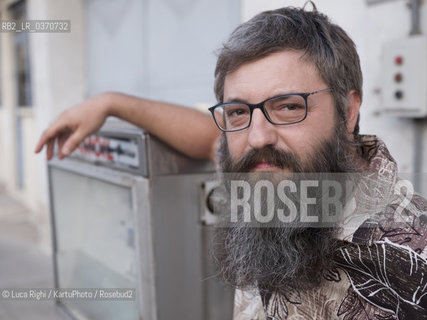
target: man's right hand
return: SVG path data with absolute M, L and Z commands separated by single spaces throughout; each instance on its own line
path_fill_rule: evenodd
M 53 156 L 54 147 L 56 140 L 58 145 L 58 157 L 62 159 L 67 156 L 88 136 L 96 131 L 101 127 L 108 115 L 108 108 L 110 101 L 110 94 L 107 93 L 98 95 L 83 102 L 72 108 L 68 109 L 61 113 L 57 119 L 44 131 L 37 144 L 35 151 L 38 154 L 46 144 L 47 149 L 46 156 L 49 161 Z
M 115 92 L 109 92 L 93 97 L 74 107 L 63 112 L 43 133 L 38 143 L 35 152 L 40 152 L 45 144 L 47 148 L 47 159 L 50 160 L 53 156 L 54 144 L 58 142 L 58 157 L 62 159 L 70 154 L 86 137 L 95 132 L 100 128 L 108 116 L 113 116 L 133 124 L 149 132 L 179 151 L 190 157 L 202 159 L 214 159 L 215 146 L 220 133 L 210 115 L 191 108 L 169 103 L 150 100 Z

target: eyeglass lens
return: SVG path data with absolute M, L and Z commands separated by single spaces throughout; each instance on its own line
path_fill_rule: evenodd
M 289 95 L 285 96 L 279 97 L 268 100 L 264 103 L 264 109 L 271 121 L 276 124 L 286 124 L 298 122 L 304 119 L 306 112 L 306 106 L 305 99 L 299 95 Z M 247 104 L 233 103 L 220 105 L 214 109 L 215 120 L 220 127 L 225 130 L 237 130 L 245 128 L 250 124 L 251 118 L 251 113 L 250 108 Z

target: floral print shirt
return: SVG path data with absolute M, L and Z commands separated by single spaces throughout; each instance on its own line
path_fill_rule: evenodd
M 291 290 L 285 295 L 274 294 L 261 297 L 256 290 L 250 291 L 235 290 L 234 320 L 276 320 L 329 319 L 358 320 L 427 319 L 427 200 L 412 192 L 411 186 L 397 177 L 397 166 L 383 142 L 373 136 L 361 136 L 363 157 L 368 160 L 373 184 L 365 183 L 360 186 L 348 204 L 346 210 L 349 219 L 353 219 L 353 223 L 344 226 L 339 237 L 339 248 L 334 258 L 336 264 L 335 268 L 324 272 L 322 285 L 316 289 L 308 291 Z M 364 206 L 377 213 L 368 217 L 357 214 L 364 211 Z M 373 203 L 379 205 L 372 210 Z

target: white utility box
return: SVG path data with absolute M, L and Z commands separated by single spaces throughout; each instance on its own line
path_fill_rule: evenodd
M 413 117 L 415 118 L 427 116 L 427 37 L 423 36 L 412 36 L 407 38 L 390 42 L 385 44 L 383 50 L 383 65 L 382 70 L 383 74 L 382 81 L 382 96 L 384 112 L 388 114 L 404 117 Z

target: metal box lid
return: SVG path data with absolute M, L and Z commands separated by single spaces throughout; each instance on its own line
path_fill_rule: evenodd
M 180 174 L 186 174 L 208 172 L 215 172 L 215 167 L 213 161 L 193 159 L 172 148 L 165 143 L 146 131 L 129 123 L 113 118 L 109 118 L 100 130 L 85 139 L 70 157 L 103 166 L 147 177 Z

